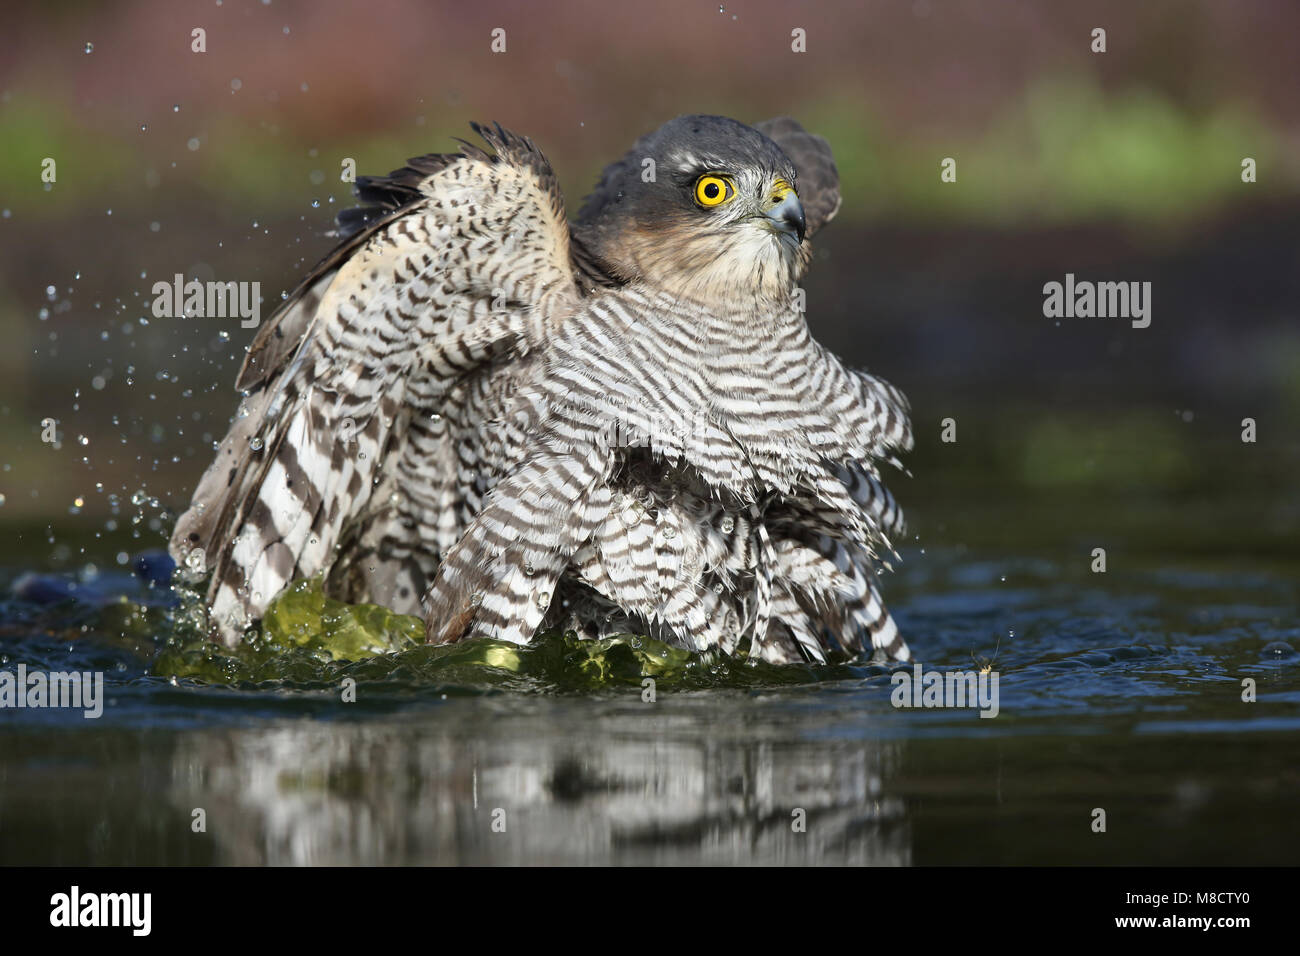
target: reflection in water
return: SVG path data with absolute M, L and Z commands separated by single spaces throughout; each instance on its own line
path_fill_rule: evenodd
M 179 742 L 173 764 L 172 801 L 185 813 L 203 806 L 218 862 L 233 864 L 690 862 L 908 864 L 911 842 L 901 800 L 886 793 L 885 784 L 900 760 L 901 741 L 782 739 L 779 734 L 705 738 L 696 724 L 628 714 L 601 717 L 598 729 L 542 725 L 536 718 L 496 716 L 485 724 L 481 700 L 451 701 L 413 726 L 409 721 L 375 723 L 299 722 L 188 735 Z M 806 812 L 805 832 L 795 831 L 795 809 Z M 505 833 L 492 830 L 497 810 L 504 811 Z M 592 702 L 574 701 L 571 711 L 592 710 Z
M 1097 583 L 1085 565 L 1070 574 L 1046 562 L 940 560 L 933 554 L 901 574 L 899 616 L 924 645 L 926 667 L 969 669 L 973 655 L 998 657 L 1000 716 L 983 720 L 970 710 L 894 709 L 887 674 L 839 672 L 764 684 L 761 672 L 702 688 L 662 689 L 652 705 L 616 666 L 613 681 L 592 680 L 590 667 L 565 684 L 571 657 L 553 653 L 532 674 L 433 665 L 421 650 L 328 672 L 293 667 L 259 683 L 173 682 L 142 673 L 137 638 L 86 638 L 80 626 L 21 607 L 7 619 L 23 636 L 0 640 L 0 666 L 104 671 L 107 707 L 98 721 L 58 708 L 0 711 L 0 864 L 74 865 L 579 862 L 1173 865 L 1285 865 L 1300 858 L 1300 831 L 1294 826 L 1300 716 L 1300 647 L 1294 574 L 1131 572 Z M 1123 839 L 1099 840 L 1088 824 L 1099 805 L 1124 824 Z M 335 676 L 357 675 L 358 702 L 340 702 Z M 191 810 L 206 810 L 206 833 L 191 831 Z M 1258 682 L 1257 702 L 1242 701 L 1245 678 Z M 791 829 L 794 808 L 807 811 L 806 832 Z M 506 833 L 492 832 L 493 810 L 505 812 Z M 488 677 L 507 673 L 509 691 Z

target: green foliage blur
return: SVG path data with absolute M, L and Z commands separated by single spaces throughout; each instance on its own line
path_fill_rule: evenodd
M 0 520 L 17 559 L 60 567 L 160 544 L 235 410 L 234 375 L 251 330 L 152 317 L 150 287 L 175 275 L 261 282 L 264 315 L 332 243 L 326 232 L 351 193 L 339 173 L 346 158 L 363 174 L 385 173 L 416 154 L 453 149 L 471 120 L 495 121 L 535 138 L 554 164 L 572 211 L 605 165 L 649 129 L 682 112 L 718 112 L 749 121 L 790 114 L 833 144 L 845 200 L 837 221 L 819 237 L 807 285 L 813 333 L 847 358 L 898 383 L 912 398 L 919 441 L 901 497 L 922 528 L 961 527 L 964 540 L 995 539 L 1009 519 L 1026 536 L 1042 527 L 1007 502 L 1134 499 L 1160 502 L 1163 521 L 1177 497 L 1255 481 L 1260 503 L 1277 501 L 1300 458 L 1292 425 L 1300 415 L 1300 349 L 1296 249 L 1300 247 L 1300 105 L 1294 51 L 1300 8 L 1290 3 L 1103 2 L 1098 4 L 685 2 L 548 4 L 222 0 L 130 0 L 110 5 L 17 5 L 0 41 L 0 351 Z M 1070 271 L 1096 278 L 1155 280 L 1157 317 L 1150 331 L 1089 319 L 1054 326 L 1041 315 L 1040 287 Z M 963 424 L 955 449 L 938 443 L 938 420 L 952 414 Z M 1284 536 L 1300 518 L 1278 508 L 1260 525 Z M 1241 452 L 1240 420 L 1258 418 L 1262 444 Z M 945 519 L 987 507 L 999 524 Z M 807 53 L 792 52 L 791 29 L 806 30 Z M 507 30 L 506 53 L 489 49 L 494 28 Z M 1092 52 L 1094 28 L 1107 29 L 1107 52 Z M 59 425 L 55 445 L 39 440 L 46 419 Z M 44 159 L 57 161 L 57 182 L 41 182 Z M 956 160 L 956 182 L 940 181 L 943 159 Z M 1242 182 L 1244 158 L 1256 161 L 1258 182 Z M 192 52 L 193 29 L 206 30 L 206 52 Z

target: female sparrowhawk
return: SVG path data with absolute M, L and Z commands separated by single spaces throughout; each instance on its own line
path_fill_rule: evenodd
M 551 167 L 533 143 L 500 128 L 473 127 L 493 152 L 466 143 L 459 153 L 423 156 L 387 176 L 358 180 L 359 206 L 339 215 L 340 245 L 304 279 L 252 343 L 236 384 L 246 397 L 170 541 L 174 558 L 194 571 L 212 571 L 208 600 L 213 631 L 232 646 L 292 579 L 323 574 L 328 593 L 423 615 L 431 643 L 484 635 L 525 643 L 541 628 L 572 628 L 583 636 L 643 632 L 691 649 L 715 648 L 771 661 L 824 660 L 834 651 L 910 656 L 877 590 L 877 554 L 902 527 L 901 514 L 877 467 L 912 445 L 906 399 L 884 380 L 850 369 L 810 337 L 796 283 L 809 265 L 811 237 L 840 207 L 838 175 L 826 142 L 787 118 L 750 127 L 720 116 L 683 116 L 646 136 L 604 174 L 572 224 Z

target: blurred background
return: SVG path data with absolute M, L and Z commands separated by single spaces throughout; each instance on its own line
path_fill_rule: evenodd
M 130 0 L 10 6 L 0 44 L 0 192 L 0 524 L 12 562 L 50 569 L 117 560 L 163 540 L 235 409 L 234 374 L 253 332 L 232 319 L 154 319 L 151 285 L 172 277 L 262 282 L 263 317 L 329 247 L 332 216 L 351 199 L 340 174 L 345 157 L 362 173 L 383 173 L 420 153 L 450 150 L 470 120 L 494 120 L 536 139 L 555 165 L 573 211 L 599 171 L 641 134 L 680 112 L 716 112 L 751 121 L 788 113 L 831 141 L 845 200 L 838 220 L 817 238 L 817 259 L 807 282 L 813 332 L 837 352 L 901 385 L 913 401 L 919 445 L 897 490 L 922 544 L 1047 550 L 1057 557 L 1099 543 L 1215 557 L 1294 558 L 1300 393 L 1300 74 L 1300 7 L 1282 3 L 794 2 L 565 3 L 295 2 L 291 0 Z M 1152 326 L 1137 330 L 1121 319 L 1045 319 L 1042 286 L 1071 272 L 1081 279 L 1152 282 Z M 1257 420 L 1258 443 L 1240 442 L 1244 417 Z M 957 160 L 957 182 L 940 182 L 940 162 Z M 1242 183 L 1242 158 L 1256 160 L 1258 182 Z M 956 420 L 957 442 L 940 442 L 942 419 Z M 57 420 L 57 443 L 40 441 L 44 419 Z M 1092 53 L 1094 27 L 1106 29 L 1106 53 Z M 493 29 L 505 29 L 506 52 L 491 52 Z M 806 53 L 792 52 L 793 29 L 806 31 Z M 57 182 L 42 182 L 44 159 L 56 160 Z M 206 52 L 191 51 L 193 29 L 205 30 Z

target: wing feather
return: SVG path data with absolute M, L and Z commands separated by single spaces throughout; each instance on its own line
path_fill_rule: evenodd
M 338 218 L 342 242 L 309 273 L 255 338 L 238 377 L 238 388 L 248 394 L 173 534 L 170 551 L 182 565 L 214 571 L 208 595 L 217 631 L 231 645 L 290 580 L 326 570 L 349 526 L 373 513 L 372 491 L 397 457 L 412 416 L 435 416 L 457 383 L 512 353 L 526 353 L 568 314 L 578 296 L 563 198 L 549 163 L 532 142 L 499 127 L 473 126 L 492 152 L 468 145 L 459 153 L 422 156 L 384 177 L 361 177 L 356 187 L 361 205 Z

